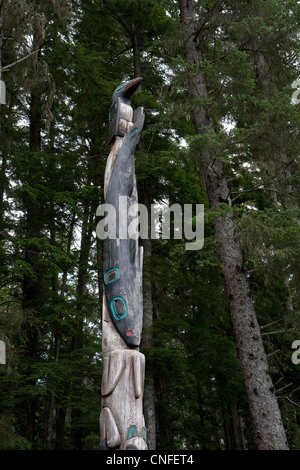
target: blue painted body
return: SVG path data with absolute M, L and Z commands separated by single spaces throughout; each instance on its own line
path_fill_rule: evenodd
M 134 126 L 132 130 L 124 139 L 112 171 L 106 195 L 106 203 L 114 205 L 116 213 L 117 239 L 111 239 L 107 238 L 104 242 L 104 284 L 107 306 L 114 325 L 128 346 L 135 347 L 140 345 L 142 329 L 143 313 L 142 278 L 142 261 L 138 238 L 120 239 L 119 226 L 120 219 L 125 214 L 120 214 L 119 197 L 123 196 L 129 210 L 130 206 L 137 203 L 136 179 L 135 174 L 134 152 L 139 140 L 144 122 L 144 116 L 142 108 L 138 108 L 134 113 Z M 142 79 L 135 79 L 118 87 L 113 96 L 113 119 L 117 114 L 114 103 L 118 100 L 124 100 L 124 104 L 130 104 L 130 98 Z M 127 228 L 131 218 L 127 217 Z

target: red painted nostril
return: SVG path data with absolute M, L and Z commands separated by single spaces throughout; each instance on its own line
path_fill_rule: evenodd
M 131 330 L 127 330 L 126 335 L 129 337 L 133 336 L 133 331 Z

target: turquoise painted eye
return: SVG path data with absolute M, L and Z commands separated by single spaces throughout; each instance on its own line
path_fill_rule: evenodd
M 104 281 L 106 285 L 110 284 L 114 282 L 119 279 L 120 275 L 120 271 L 119 268 L 114 268 L 108 271 L 104 274 Z
M 124 88 L 126 84 L 126 83 L 122 84 L 116 89 L 116 92 L 117 94 L 121 92 Z
M 138 128 L 136 127 L 131 131 L 130 135 L 130 139 L 131 139 L 135 138 L 138 133 Z
M 128 313 L 128 312 L 125 300 L 120 296 L 117 296 L 112 299 L 110 303 L 111 308 L 113 315 L 116 320 L 120 320 L 126 317 Z

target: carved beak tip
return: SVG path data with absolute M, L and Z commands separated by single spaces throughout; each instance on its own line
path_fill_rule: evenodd
M 130 98 L 137 89 L 143 79 L 142 77 L 138 77 L 130 81 L 124 89 L 123 92 L 125 97 Z

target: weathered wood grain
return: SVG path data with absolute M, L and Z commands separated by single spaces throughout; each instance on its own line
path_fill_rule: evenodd
M 139 352 L 138 342 L 130 346 L 125 342 L 113 321 L 108 306 L 107 294 L 104 286 L 102 318 L 102 354 L 103 358 L 102 385 L 101 389 L 102 397 L 100 420 L 100 449 L 105 450 L 111 449 L 126 450 L 134 449 L 141 450 L 147 449 L 145 424 L 143 412 L 143 403 L 145 368 L 145 356 Z M 115 192 L 116 200 L 118 195 L 118 187 L 110 185 L 111 177 L 123 144 L 127 134 L 134 129 L 134 116 L 141 118 L 142 111 L 134 114 L 131 106 L 126 103 L 120 103 L 118 133 L 113 141 L 111 151 L 107 160 L 104 179 L 104 194 L 106 202 L 109 185 L 111 193 L 113 187 Z M 126 268 L 126 260 L 121 275 L 133 276 L 132 285 L 136 285 L 141 290 L 142 250 L 135 239 L 134 251 L 131 250 L 131 269 Z M 137 201 L 137 196 L 135 175 L 133 170 L 132 181 L 132 191 L 128 198 L 129 205 Z M 127 253 L 122 240 L 111 241 L 114 250 L 118 250 L 118 256 Z M 142 320 L 138 314 L 137 325 L 138 332 Z M 138 307 L 136 301 L 132 301 L 132 308 Z M 133 325 L 131 334 L 135 335 L 135 330 Z

